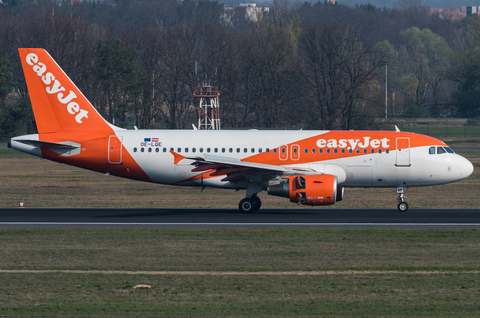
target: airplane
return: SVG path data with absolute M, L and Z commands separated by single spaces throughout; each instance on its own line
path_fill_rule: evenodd
M 397 189 L 398 210 L 402 212 L 409 210 L 405 194 L 405 188 L 438 185 L 459 181 L 473 174 L 473 166 L 467 159 L 457 154 L 442 141 L 425 135 L 397 131 L 274 130 L 129 130 L 117 127 L 103 119 L 98 112 L 47 52 L 38 48 L 20 48 L 19 52 L 35 117 L 38 133 L 10 138 L 8 147 L 51 160 L 111 175 L 143 181 L 169 185 L 208 187 L 239 190 L 246 190 L 246 197 L 239 202 L 240 212 L 253 212 L 258 210 L 262 203 L 257 194 L 264 190 L 270 195 L 288 198 L 293 203 L 314 206 L 323 206 L 335 204 L 343 199 L 345 187 L 377 187 Z

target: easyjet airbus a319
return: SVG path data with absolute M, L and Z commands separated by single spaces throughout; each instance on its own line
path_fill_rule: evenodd
M 399 211 L 407 211 L 408 205 L 405 201 L 404 188 L 445 184 L 464 179 L 473 173 L 473 166 L 468 160 L 455 153 L 442 141 L 425 135 L 395 131 L 268 131 L 248 130 L 244 131 L 188 130 L 128 130 L 117 127 L 105 121 L 80 91 L 44 49 L 19 49 L 21 59 L 39 134 L 26 135 L 12 138 L 9 142 L 9 147 L 54 161 L 126 178 L 169 185 L 209 187 L 240 190 L 246 190 L 246 196 L 239 204 L 240 211 L 247 212 L 258 210 L 262 203 L 256 194 L 265 190 L 271 195 L 289 198 L 294 203 L 315 206 L 330 205 L 342 200 L 345 187 L 388 187 L 397 189 Z

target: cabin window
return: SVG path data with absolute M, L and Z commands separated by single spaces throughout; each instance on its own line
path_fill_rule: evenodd
M 308 148 L 305 148 L 304 152 L 307 154 L 309 150 Z
M 350 155 L 353 151 L 353 149 L 349 149 L 349 150 Z
M 185 148 L 185 152 L 188 152 L 190 150 L 187 148 Z
M 266 153 L 269 153 L 270 151 L 270 149 L 268 148 L 266 148 Z
M 233 148 L 229 148 L 229 152 L 232 153 L 233 152 Z
M 272 150 L 274 151 L 272 152 L 277 153 L 277 149 L 276 148 Z
M 210 153 L 211 149 L 209 148 L 207 148 L 207 153 Z
M 137 148 L 136 147 L 132 150 L 135 152 L 137 152 Z
M 345 149 L 342 149 L 342 154 L 345 153 Z
M 157 147 L 155 151 L 158 153 L 160 151 L 159 147 L 158 149 Z
M 262 148 L 259 148 L 258 151 L 260 153 L 262 153 Z
M 141 152 L 143 153 L 144 152 L 144 148 L 141 148 Z
M 237 148 L 236 151 L 238 153 L 240 153 L 240 148 Z
M 244 153 L 247 153 L 248 149 L 246 148 L 244 148 Z
M 163 150 L 164 153 L 168 150 L 164 147 Z
M 196 152 L 196 148 L 192 148 L 192 152 L 195 153 Z
M 148 152 L 152 153 L 150 152 L 152 152 L 152 148 L 148 148 Z
M 335 148 L 334 151 L 334 153 L 337 153 L 338 151 L 339 150 Z
M 371 151 L 372 155 L 373 154 L 375 153 L 375 149 L 372 148 Z
M 174 148 L 172 147 L 171 146 L 170 151 L 174 151 Z
M 389 149 L 386 149 L 386 154 L 389 154 L 390 150 L 389 152 Z
M 378 152 L 380 155 L 382 153 L 382 149 L 379 149 Z
M 356 149 L 356 153 L 359 154 L 360 153 L 360 149 Z
M 312 148 L 312 153 L 315 153 L 315 148 Z
M 437 154 L 441 154 L 446 153 L 445 149 L 442 147 L 437 147 Z
M 181 152 L 181 148 L 177 148 L 177 152 Z
M 323 149 L 319 149 L 319 153 L 323 153 Z
M 203 148 L 200 148 L 199 151 L 201 153 L 203 153 L 204 149 L 203 151 Z
M 217 153 L 218 152 L 218 148 L 214 148 L 214 152 Z
M 255 149 L 253 148 L 251 148 L 251 152 L 254 153 L 255 151 Z
M 327 149 L 327 153 L 330 153 L 330 149 Z
M 367 149 L 364 149 L 364 153 L 366 154 L 367 153 Z
M 281 149 L 283 154 L 284 153 L 286 152 L 286 149 L 284 148 Z
M 293 150 L 293 154 L 294 152 L 296 155 L 297 151 L 297 148 L 294 148 Z M 285 152 L 283 149 L 281 150 L 284 152 Z

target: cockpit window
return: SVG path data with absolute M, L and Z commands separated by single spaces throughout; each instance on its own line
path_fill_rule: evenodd
M 429 154 L 435 154 L 436 153 L 436 149 L 435 148 L 437 147 L 430 147 L 429 150 Z
M 448 154 L 449 153 L 454 153 L 454 151 L 449 147 L 444 147 Z
M 445 149 L 442 147 L 437 147 L 437 154 L 441 154 L 446 153 Z

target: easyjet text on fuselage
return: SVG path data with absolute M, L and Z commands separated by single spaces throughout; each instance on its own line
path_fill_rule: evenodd
M 380 147 L 385 148 L 389 148 L 389 143 L 390 139 L 386 138 L 378 139 L 373 139 L 368 136 L 366 136 L 361 139 L 319 139 L 316 144 L 320 148 L 342 148 L 355 149 L 356 147 L 363 148 L 367 148 L 369 147 L 374 148 L 378 148 Z

